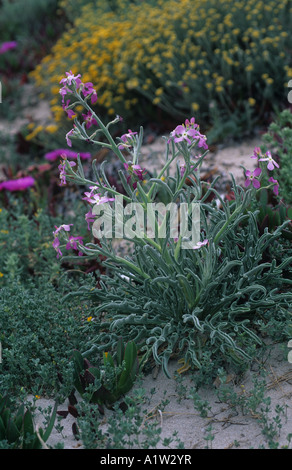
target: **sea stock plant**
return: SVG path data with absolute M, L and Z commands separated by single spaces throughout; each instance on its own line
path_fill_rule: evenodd
M 82 199 L 90 205 L 85 219 L 98 243 L 85 243 L 72 233 L 72 224 L 63 224 L 54 231 L 53 245 L 57 252 L 57 257 L 62 257 L 65 250 L 77 245 L 80 254 L 104 256 L 107 273 L 102 275 L 96 288 L 83 286 L 68 295 L 90 299 L 95 304 L 92 327 L 97 329 L 89 350 L 83 352 L 84 358 L 97 351 L 108 351 L 116 346 L 120 336 L 125 342 L 135 341 L 143 363 L 152 358 L 169 377 L 168 364 L 172 356 L 184 359 L 185 367 L 201 367 L 204 350 L 209 349 L 214 357 L 221 357 L 233 364 L 248 364 L 262 340 L 256 329 L 258 319 L 267 320 L 281 308 L 288 310 L 291 304 L 292 297 L 287 288 L 292 281 L 284 276 L 292 257 L 278 263 L 274 260 L 265 261 L 264 254 L 271 243 L 279 238 L 288 221 L 283 223 L 270 233 L 267 228 L 260 235 L 257 223 L 257 210 L 251 205 L 257 194 L 265 188 L 271 191 L 280 183 L 263 175 L 278 165 L 270 153 L 253 153 L 251 161 L 256 163 L 256 169 L 245 170 L 246 181 L 243 186 L 238 185 L 232 175 L 234 200 L 226 201 L 216 190 L 217 177 L 211 184 L 200 180 L 200 168 L 208 150 L 207 139 L 193 118 L 176 127 L 165 140 L 165 163 L 157 177 L 150 177 L 146 168 L 141 168 L 139 159 L 143 136 L 143 128 L 138 132 L 129 131 L 115 140 L 110 133 L 110 127 L 121 120 L 119 116 L 105 125 L 92 108 L 98 96 L 91 82 L 82 82 L 80 74 L 74 75 L 70 70 L 60 82 L 63 109 L 71 115 L 76 105 L 84 108 L 82 121 L 75 116 L 73 128 L 66 135 L 67 144 L 71 146 L 74 139 L 96 144 L 111 150 L 125 167 L 118 173 L 124 190 L 122 194 L 108 182 L 104 161 L 99 170 L 93 161 L 94 182 L 85 178 L 80 158 L 73 162 L 64 156 L 59 166 L 61 183 L 73 182 L 89 188 Z M 127 257 L 120 256 L 114 247 L 113 238 L 124 238 L 132 245 Z M 159 201 L 159 188 L 167 194 L 166 209 L 156 218 L 153 208 Z M 171 215 L 167 207 L 177 207 L 179 231 L 172 233 Z M 138 226 L 147 216 L 153 223 L 152 232 Z M 186 229 L 195 224 L 197 228 L 196 237 Z M 106 230 L 112 223 L 115 227 L 114 235 Z M 141 211 L 141 217 L 133 216 L 133 211 Z M 171 163 L 176 165 L 175 171 L 171 172 Z M 122 236 L 116 226 L 123 228 Z

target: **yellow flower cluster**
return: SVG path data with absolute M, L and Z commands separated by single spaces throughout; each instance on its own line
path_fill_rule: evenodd
M 127 0 L 115 0 L 115 9 L 107 11 L 107 2 L 77 0 L 80 7 L 78 17 L 57 42 L 49 54 L 31 74 L 36 83 L 50 98 L 51 110 L 56 124 L 66 117 L 62 108 L 58 84 L 69 69 L 75 74 L 81 73 L 83 82 L 92 82 L 98 94 L 98 105 L 110 115 L 118 114 L 126 118 L 145 112 L 142 105 L 149 102 L 179 119 L 193 111 L 198 111 L 201 117 L 208 112 L 210 100 L 218 101 L 221 107 L 232 107 L 235 101 L 239 107 L 241 100 L 253 107 L 261 100 L 260 93 L 267 87 L 283 88 L 283 97 L 286 93 L 284 83 L 291 75 L 289 59 L 282 51 L 291 49 L 292 9 L 289 0 L 221 0 L 157 0 L 153 2 L 131 2 Z M 70 10 L 73 0 L 62 0 L 61 7 Z

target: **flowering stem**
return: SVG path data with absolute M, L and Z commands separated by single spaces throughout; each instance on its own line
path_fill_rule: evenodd
M 103 123 L 99 117 L 94 112 L 88 104 L 86 99 L 85 101 L 78 92 L 76 92 L 78 99 L 87 110 L 92 113 L 93 118 L 97 121 L 100 128 L 104 134 L 107 138 L 110 144 L 105 144 L 101 142 L 96 142 L 106 147 L 110 147 L 120 160 L 124 163 L 126 163 L 126 160 L 115 142 L 110 133 L 108 129 L 108 124 L 106 127 Z

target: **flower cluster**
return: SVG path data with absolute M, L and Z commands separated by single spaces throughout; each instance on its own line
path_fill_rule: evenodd
M 175 143 L 186 142 L 189 146 L 193 146 L 195 143 L 200 148 L 208 149 L 208 146 L 206 142 L 207 138 L 199 132 L 199 126 L 195 123 L 195 119 L 193 116 L 190 120 L 186 120 L 184 124 L 179 125 L 171 132 L 169 142 L 172 138 Z
M 276 168 L 279 168 L 279 165 L 273 158 L 270 151 L 267 151 L 264 155 L 259 147 L 255 147 L 253 154 L 251 158 L 255 159 L 259 162 L 267 162 L 267 170 L 272 171 Z M 245 174 L 246 176 L 245 187 L 249 187 L 251 183 L 255 189 L 259 189 L 261 185 L 260 181 L 260 177 L 262 173 L 262 169 L 258 166 L 254 171 L 247 170 Z M 268 181 L 273 185 L 273 191 L 275 195 L 279 195 L 279 184 L 277 180 L 272 177 L 270 177 Z
M 146 173 L 147 173 L 146 169 L 141 169 L 140 165 L 129 163 L 124 163 L 124 166 L 128 174 L 127 177 L 127 184 L 131 183 L 134 190 L 135 188 L 136 190 L 138 181 L 143 181 Z
M 54 237 L 53 246 L 57 253 L 57 258 L 62 257 L 63 253 L 61 252 L 60 245 L 61 243 L 59 238 L 61 233 L 64 232 L 70 232 L 70 227 L 74 224 L 63 224 L 59 227 L 55 226 L 56 230 L 53 233 Z M 76 237 L 69 235 L 67 239 L 67 242 L 65 247 L 67 251 L 68 250 L 72 249 L 78 251 L 78 255 L 81 256 L 84 254 L 80 251 L 78 245 L 83 245 L 83 237 L 78 236 Z

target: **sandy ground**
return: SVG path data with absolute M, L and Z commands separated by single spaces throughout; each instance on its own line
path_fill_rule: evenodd
M 264 379 L 259 374 L 260 362 L 255 362 L 250 370 L 241 377 L 228 377 L 228 385 L 246 404 L 255 391 L 254 378 L 264 382 L 264 397 L 262 403 L 254 410 L 237 406 L 218 395 L 218 379 L 212 385 L 198 389 L 198 394 L 201 400 L 206 402 L 206 415 L 202 416 L 201 411 L 190 396 L 191 389 L 194 385 L 192 378 L 193 373 L 187 372 L 181 377 L 183 381 L 177 381 L 174 374 L 180 365 L 174 360 L 170 365 L 170 370 L 174 377 L 168 380 L 160 369 L 157 375 L 153 373 L 145 376 L 141 385 L 145 389 L 146 397 L 152 397 L 145 405 L 147 422 L 156 423 L 161 427 L 161 440 L 156 449 L 177 449 L 177 441 L 174 437 L 174 432 L 178 440 L 184 443 L 184 449 L 269 449 L 269 439 L 278 444 L 278 449 L 292 447 L 288 440 L 288 435 L 292 433 L 292 414 L 291 410 L 292 384 L 292 366 L 278 346 L 269 358 L 261 365 L 266 374 Z M 60 423 L 63 428 L 62 435 L 54 429 L 47 443 L 49 447 L 54 447 L 61 442 L 65 449 L 84 449 L 82 442 L 75 439 L 71 427 L 76 420 L 71 414 L 62 419 Z M 45 408 L 54 404 L 53 400 L 41 398 L 37 402 L 37 406 Z M 103 429 L 106 433 L 107 420 L 113 411 L 106 410 L 103 419 Z M 275 436 L 271 439 L 265 434 L 265 430 L 272 429 L 276 430 Z M 164 438 L 169 438 L 173 441 L 168 448 L 162 444 Z M 67 410 L 67 403 L 63 403 L 58 410 Z M 42 418 L 39 414 L 36 423 L 42 426 Z M 265 413 L 267 400 L 270 401 L 269 411 Z M 283 412 L 277 413 L 277 406 L 281 407 Z M 275 422 L 280 418 L 278 428 Z M 150 393 L 151 389 L 155 389 L 155 394 Z

